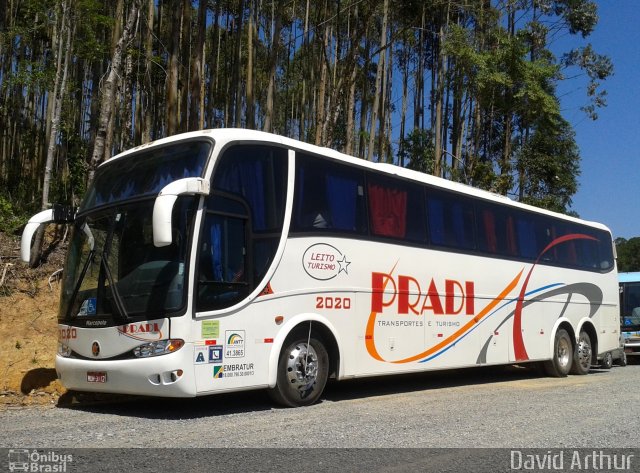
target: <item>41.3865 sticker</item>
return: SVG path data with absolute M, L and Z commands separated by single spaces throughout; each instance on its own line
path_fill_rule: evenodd
M 245 356 L 245 330 L 233 330 L 231 331 L 226 331 L 225 334 L 226 345 L 225 346 L 225 358 L 241 358 Z

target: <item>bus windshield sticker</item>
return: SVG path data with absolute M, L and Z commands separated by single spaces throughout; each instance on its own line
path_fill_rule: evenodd
M 89 298 L 84 300 L 77 315 L 78 317 L 85 316 L 91 316 L 96 315 L 96 298 Z
M 201 339 L 208 339 L 219 338 L 219 320 L 203 320 L 201 327 Z

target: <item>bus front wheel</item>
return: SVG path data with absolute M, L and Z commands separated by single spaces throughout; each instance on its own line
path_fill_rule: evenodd
M 329 356 L 321 340 L 317 338 L 302 335 L 292 338 L 291 342 L 286 342 L 279 358 L 276 386 L 268 392 L 275 402 L 288 407 L 296 407 L 310 405 L 316 402 L 322 394 L 328 378 Z
M 545 370 L 548 375 L 554 377 L 566 377 L 571 369 L 574 351 L 572 342 L 569 335 L 565 329 L 559 329 L 556 333 L 554 341 L 553 358 L 545 362 L 544 365 Z

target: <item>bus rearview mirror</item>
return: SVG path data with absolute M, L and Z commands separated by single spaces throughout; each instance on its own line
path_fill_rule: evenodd
M 153 210 L 153 232 L 154 246 L 159 247 L 169 246 L 172 242 L 172 213 L 175 202 L 180 195 L 208 195 L 210 191 L 210 183 L 204 179 L 192 177 L 178 180 L 169 184 L 162 189 L 156 198 Z
M 40 212 L 30 218 L 23 231 L 21 239 L 21 258 L 24 263 L 29 263 L 31 251 L 31 242 L 34 234 L 41 224 L 52 222 L 54 218 L 54 213 L 53 209 L 48 209 Z

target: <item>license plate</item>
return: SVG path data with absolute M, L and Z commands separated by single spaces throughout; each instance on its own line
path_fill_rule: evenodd
M 92 383 L 106 383 L 107 381 L 107 373 L 105 372 L 87 372 L 87 382 Z

